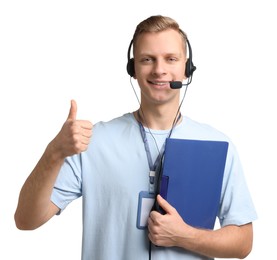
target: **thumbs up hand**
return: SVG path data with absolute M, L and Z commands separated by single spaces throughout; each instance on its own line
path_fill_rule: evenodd
M 58 151 L 62 158 L 83 152 L 83 151 L 87 150 L 92 134 L 92 130 L 93 126 L 91 122 L 86 120 L 76 120 L 77 112 L 77 105 L 75 100 L 71 100 L 71 105 L 69 113 L 67 118 L 62 128 L 58 134 L 51 143 Z

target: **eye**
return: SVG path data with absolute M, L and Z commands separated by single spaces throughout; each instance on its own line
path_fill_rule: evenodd
M 173 63 L 179 60 L 175 57 L 168 57 L 167 61 L 168 59 L 168 62 Z
M 141 62 L 147 64 L 153 62 L 153 58 L 149 57 L 145 57 L 141 59 Z

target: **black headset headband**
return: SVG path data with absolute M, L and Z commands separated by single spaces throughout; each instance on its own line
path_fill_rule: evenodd
M 188 45 L 189 58 L 187 59 L 185 72 L 185 76 L 188 78 L 190 78 L 195 70 L 196 70 L 196 68 L 193 63 L 192 58 L 192 49 L 189 41 L 186 37 L 187 47 Z M 131 48 L 133 44 L 133 39 L 132 39 L 129 45 L 127 55 L 127 73 L 132 77 L 134 77 L 135 73 L 134 62 L 134 58 L 131 58 Z

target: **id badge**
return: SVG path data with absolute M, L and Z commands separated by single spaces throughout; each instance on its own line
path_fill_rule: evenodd
M 139 194 L 138 204 L 137 221 L 137 228 L 140 229 L 146 229 L 147 227 L 147 223 L 149 215 L 154 203 L 155 199 L 155 195 L 150 193 L 147 191 L 141 191 Z

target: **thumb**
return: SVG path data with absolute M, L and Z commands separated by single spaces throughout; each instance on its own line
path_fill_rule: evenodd
M 173 207 L 163 198 L 162 197 L 161 195 L 157 195 L 157 201 L 160 206 L 165 212 L 169 214 L 173 213 L 174 210 L 175 212 L 175 208 Z
M 68 115 L 67 120 L 76 120 L 77 110 L 77 104 L 75 100 L 71 100 L 71 105 L 70 110 Z

